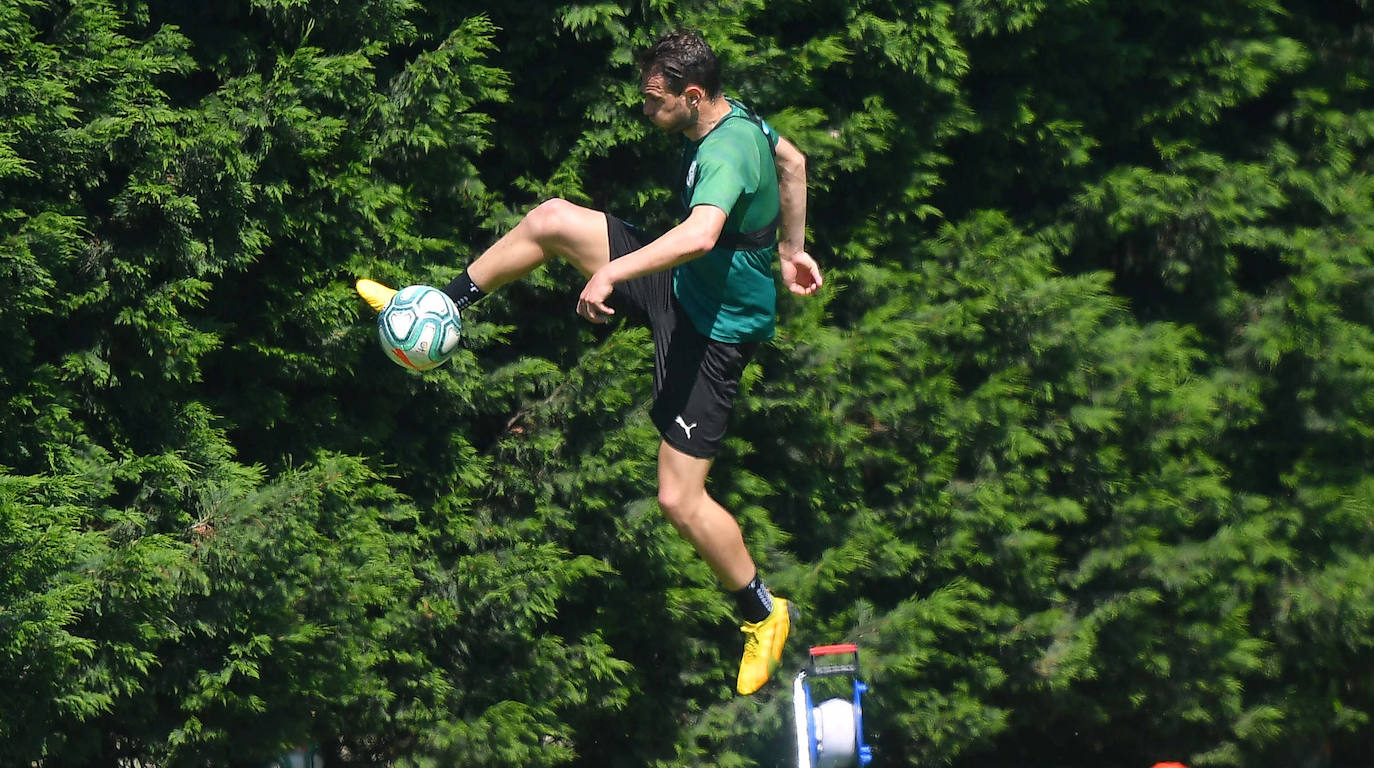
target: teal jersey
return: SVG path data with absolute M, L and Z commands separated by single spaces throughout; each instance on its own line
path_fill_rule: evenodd
M 682 156 L 682 180 L 681 201 L 686 212 L 699 205 L 713 205 L 728 214 L 720 238 L 712 251 L 673 269 L 673 289 L 678 300 L 697 329 L 709 338 L 734 343 L 771 339 L 775 331 L 776 293 L 772 266 L 776 251 L 776 226 L 780 213 L 779 189 L 773 154 L 778 138 L 767 124 L 733 101 L 731 111 L 701 141 L 685 141 Z

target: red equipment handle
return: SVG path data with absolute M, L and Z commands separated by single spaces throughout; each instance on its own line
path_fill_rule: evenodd
M 846 653 L 858 653 L 858 648 L 857 644 L 849 643 L 838 644 L 819 646 L 815 646 L 810 649 L 810 655 L 814 658 L 819 656 Z
M 820 646 L 815 646 L 810 649 L 810 672 L 812 676 L 820 677 L 843 674 L 857 675 L 859 669 L 858 648 L 857 644 L 849 643 Z M 821 657 L 834 655 L 852 655 L 852 659 L 837 663 L 823 664 L 817 663 Z

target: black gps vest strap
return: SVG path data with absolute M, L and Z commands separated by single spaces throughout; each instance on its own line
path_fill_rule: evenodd
M 777 242 L 776 234 L 781 218 L 781 207 L 770 223 L 761 228 L 747 232 L 728 234 L 722 233 L 716 244 L 717 248 L 728 247 L 732 250 L 757 250 L 770 247 Z M 732 110 L 714 127 L 717 128 L 727 120 L 734 118 L 746 119 L 760 129 L 770 150 L 770 154 L 775 157 L 776 151 L 771 134 L 763 120 L 752 110 L 739 101 L 727 98 L 728 103 L 739 109 L 744 114 L 739 114 Z M 684 169 L 681 187 L 686 188 L 686 169 Z

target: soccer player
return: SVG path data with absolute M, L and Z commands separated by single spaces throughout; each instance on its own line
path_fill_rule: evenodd
M 688 540 L 738 602 L 746 644 L 736 683 L 740 694 L 752 694 L 770 678 L 779 663 L 791 620 L 787 600 L 772 596 L 760 578 L 735 519 L 706 492 L 706 477 L 724 436 L 743 370 L 760 343 L 774 336 L 776 292 L 771 262 L 776 252 L 783 284 L 795 295 L 812 295 L 822 284 L 820 269 L 804 248 L 806 201 L 805 159 L 801 152 L 740 104 L 723 96 L 717 57 L 698 34 L 687 32 L 666 35 L 639 56 L 644 115 L 658 128 L 683 137 L 681 167 L 682 222 L 656 239 L 614 216 L 555 198 L 537 206 L 444 289 L 461 309 L 555 257 L 567 260 L 587 278 L 575 309 L 586 320 L 602 324 L 621 312 L 650 325 L 655 349 L 653 421 L 662 437 L 658 453 L 659 506 L 678 531 Z M 374 282 L 360 279 L 357 289 L 374 309 L 382 310 L 396 291 Z

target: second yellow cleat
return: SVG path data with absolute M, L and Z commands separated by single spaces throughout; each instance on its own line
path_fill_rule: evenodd
M 790 630 L 790 607 L 787 600 L 773 596 L 773 610 L 767 618 L 758 623 L 746 622 L 740 629 L 745 635 L 745 647 L 737 678 L 737 691 L 744 695 L 752 694 L 762 687 L 773 674 L 781 662 L 782 651 Z

